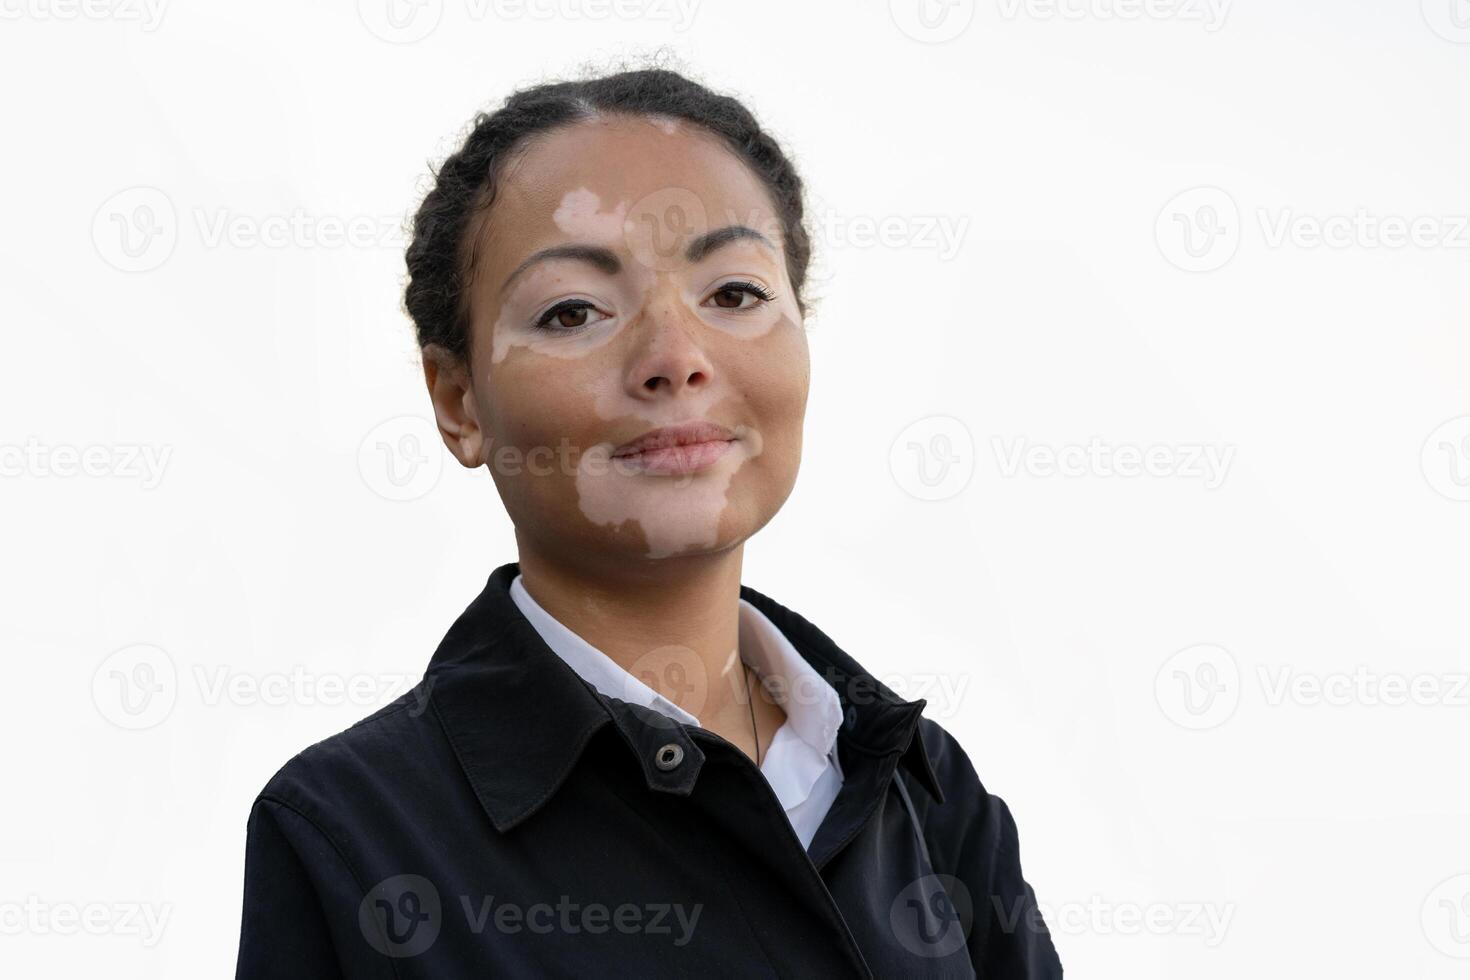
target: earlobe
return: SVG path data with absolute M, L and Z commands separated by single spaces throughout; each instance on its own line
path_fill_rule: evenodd
M 443 347 L 431 344 L 423 347 L 423 369 L 438 428 L 447 448 L 467 469 L 482 466 L 483 437 L 475 411 L 473 393 L 470 387 L 466 366 Z

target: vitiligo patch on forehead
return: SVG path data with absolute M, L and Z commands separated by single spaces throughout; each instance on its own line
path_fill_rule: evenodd
M 681 129 L 681 124 L 679 120 L 673 117 L 662 115 L 652 115 L 645 117 L 667 135 L 673 136 L 678 134 Z
M 580 241 L 599 243 L 614 241 L 623 235 L 625 217 L 628 205 L 626 201 L 620 201 L 613 209 L 603 211 L 600 196 L 585 186 L 566 192 L 553 216 L 553 221 L 561 232 Z

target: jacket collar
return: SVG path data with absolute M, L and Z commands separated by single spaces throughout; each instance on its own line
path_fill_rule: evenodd
M 657 712 L 602 695 L 552 652 L 510 597 L 509 586 L 519 572 L 518 561 L 496 567 L 482 591 L 453 623 L 431 659 L 423 684 L 430 704 L 480 802 L 499 831 L 506 831 L 534 813 L 556 792 L 595 733 L 605 724 L 614 724 L 637 755 L 650 789 L 687 795 L 693 788 L 704 753 Z M 917 727 L 926 700 L 905 701 L 866 672 L 812 623 L 744 584 L 740 594 L 770 619 L 811 666 L 836 690 L 846 718 L 837 738 L 872 756 L 892 752 L 939 803 L 945 800 Z M 677 739 L 685 751 L 686 763 L 673 774 L 659 771 L 651 761 L 658 744 Z

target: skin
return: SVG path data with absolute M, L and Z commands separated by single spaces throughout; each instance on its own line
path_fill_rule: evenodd
M 425 376 L 444 443 L 466 468 L 487 467 L 514 526 L 524 584 L 537 603 L 596 648 L 753 758 L 757 752 L 743 659 L 761 662 L 740 644 L 738 605 L 744 542 L 772 518 L 791 493 L 798 472 L 810 370 L 807 342 L 772 201 L 760 180 L 715 136 L 682 121 L 609 116 L 571 124 L 522 145 L 503 171 L 494 204 L 469 233 L 476 246 L 469 296 L 471 353 L 461 362 L 432 344 L 423 351 Z M 710 419 L 738 435 L 721 459 L 694 474 L 657 474 L 617 465 L 611 451 L 655 427 Z M 786 716 L 771 694 L 761 690 L 753 703 L 761 753 Z M 523 264 L 543 249 L 574 244 L 602 247 L 613 261 L 564 256 Z M 548 329 L 535 329 L 545 312 L 566 299 L 583 302 L 552 317 Z M 749 228 L 750 234 L 705 236 L 733 226 Z M 770 300 L 731 283 L 755 284 Z

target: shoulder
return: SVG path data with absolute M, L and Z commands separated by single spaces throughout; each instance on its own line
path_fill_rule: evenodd
M 935 857 L 952 867 L 962 865 L 998 870 L 1012 867 L 1019 872 L 1019 832 L 1011 809 L 1004 799 L 988 789 L 959 740 L 938 722 L 922 716 L 915 735 L 923 740 L 924 748 L 945 797 L 944 804 L 937 803 L 920 789 L 916 795 L 925 801 L 922 814 L 926 832 L 937 852 Z
M 429 706 L 427 679 L 412 690 L 344 730 L 309 746 L 285 762 L 259 791 L 254 805 L 272 804 L 289 809 L 314 822 L 320 822 L 345 799 L 362 800 L 377 795 L 444 749 L 442 734 Z

